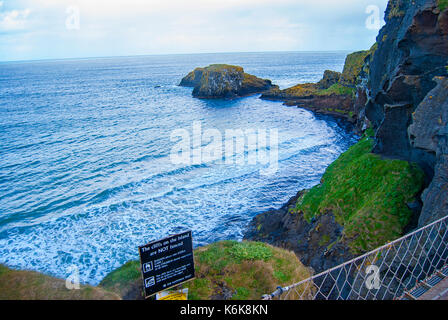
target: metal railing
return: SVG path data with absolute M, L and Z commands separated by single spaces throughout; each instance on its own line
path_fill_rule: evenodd
M 448 254 L 448 216 L 447 216 L 392 242 L 345 263 L 292 285 L 285 287 L 280 287 L 272 294 L 263 296 L 264 300 L 280 299 L 315 300 L 391 300 L 400 298 L 406 292 L 447 264 Z

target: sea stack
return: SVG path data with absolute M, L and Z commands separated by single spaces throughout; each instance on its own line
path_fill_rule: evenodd
M 216 64 L 203 68 L 197 68 L 181 80 L 180 86 L 189 87 L 193 87 L 193 96 L 197 98 L 206 99 L 222 98 L 225 99 L 232 99 L 265 92 L 275 87 L 270 80 L 262 79 L 252 75 L 245 73 L 243 68 L 239 66 L 228 65 L 224 64 Z

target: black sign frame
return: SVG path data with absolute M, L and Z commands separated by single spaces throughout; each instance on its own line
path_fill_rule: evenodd
M 139 247 L 139 251 L 144 293 L 145 293 L 145 298 L 149 298 L 159 292 L 171 289 L 187 282 L 195 279 L 195 273 L 194 258 L 192 236 L 192 231 L 185 232 L 170 236 L 160 240 L 154 241 Z

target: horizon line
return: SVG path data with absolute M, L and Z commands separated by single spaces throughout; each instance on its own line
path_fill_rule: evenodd
M 123 58 L 139 57 L 162 56 L 191 55 L 201 55 L 224 54 L 245 54 L 268 53 L 320 53 L 343 52 L 349 52 L 362 51 L 360 50 L 298 50 L 277 50 L 273 51 L 240 51 L 218 52 L 205 52 L 177 53 L 162 53 L 144 54 L 126 55 L 96 56 L 74 57 L 52 58 L 40 58 L 36 59 L 16 60 L 0 60 L 0 64 L 9 63 L 20 63 L 37 62 L 56 61 L 79 60 L 100 59 Z

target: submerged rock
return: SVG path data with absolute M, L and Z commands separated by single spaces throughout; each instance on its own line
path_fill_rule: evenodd
M 185 77 L 184 77 L 179 85 L 186 87 L 193 87 L 193 96 L 197 98 L 209 99 L 212 98 L 222 98 L 231 99 L 264 92 L 275 87 L 270 80 L 261 79 L 249 74 L 245 73 L 243 67 L 221 64 L 217 64 L 202 68 L 198 68 L 191 72 Z

